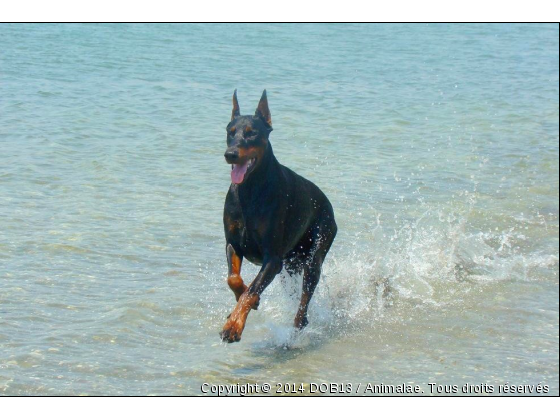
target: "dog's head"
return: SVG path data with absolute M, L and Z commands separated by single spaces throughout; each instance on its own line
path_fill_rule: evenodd
M 236 89 L 233 95 L 233 107 L 231 120 L 227 127 L 227 148 L 224 156 L 227 163 L 232 165 L 231 179 L 233 183 L 240 184 L 247 180 L 251 175 L 262 163 L 262 159 L 268 145 L 268 139 L 269 135 L 272 130 L 271 120 L 271 116 L 268 105 L 266 90 L 264 90 L 254 115 L 253 116 L 241 115 L 236 93 Z

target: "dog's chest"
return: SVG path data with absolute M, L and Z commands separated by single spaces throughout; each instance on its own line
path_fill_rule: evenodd
M 243 249 L 244 255 L 247 259 L 253 263 L 258 264 L 262 264 L 262 244 L 263 240 L 262 236 L 256 227 L 249 222 L 248 224 L 243 227 L 241 234 L 241 245 Z
M 262 262 L 263 246 L 267 241 L 266 235 L 268 230 L 267 228 L 269 221 L 265 214 L 260 214 L 260 212 L 241 212 L 237 221 L 240 227 L 240 232 L 239 242 L 243 249 L 244 256 L 250 261 L 259 265 Z

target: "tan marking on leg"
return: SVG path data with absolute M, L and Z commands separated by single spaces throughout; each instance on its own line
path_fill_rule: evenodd
M 245 291 L 248 287 L 244 284 L 243 280 L 240 275 L 236 274 L 231 274 L 233 275 L 228 276 L 228 284 L 232 291 L 234 292 L 236 300 L 238 301 L 240 297 Z
M 226 322 L 223 328 L 222 335 L 221 333 L 222 340 L 230 342 L 239 341 L 243 332 L 248 315 L 253 306 L 258 303 L 259 297 L 257 294 L 250 294 L 246 292 L 241 295 L 235 308 Z
M 241 265 L 242 259 L 234 253 L 230 256 L 231 261 L 230 262 L 228 280 L 228 284 L 231 289 L 234 293 L 237 301 L 240 297 L 244 293 L 247 288 L 243 281 L 242 277 L 240 275 Z

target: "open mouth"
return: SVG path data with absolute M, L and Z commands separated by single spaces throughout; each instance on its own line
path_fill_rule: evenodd
M 256 159 L 252 158 L 245 161 L 246 162 L 236 164 L 232 164 L 232 168 L 231 177 L 232 182 L 236 184 L 241 184 L 245 179 L 247 175 L 254 166 Z

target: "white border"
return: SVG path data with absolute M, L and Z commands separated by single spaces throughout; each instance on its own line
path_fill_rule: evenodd
M 228 397 L 215 399 L 201 398 L 114 398 L 107 397 L 95 398 L 35 398 L 32 402 L 23 398 L 2 398 L 2 413 L 24 419 L 39 418 L 62 420 L 94 420 L 120 418 L 139 420 L 170 419 L 211 419 L 215 417 L 225 418 L 229 420 L 251 418 L 271 420 L 279 420 L 309 418 L 325 420 L 354 418 L 359 419 L 375 418 L 381 419 L 423 418 L 431 420 L 471 420 L 493 418 L 505 418 L 509 420 L 532 418 L 536 416 L 548 416 L 557 411 L 559 398 L 498 397 L 454 397 L 426 398 L 410 397 L 405 400 L 388 397 L 360 398 L 346 398 L 330 397 L 315 399 L 291 398 L 287 401 L 283 398 L 234 398 Z
M 0 7 L 0 19 L 7 21 L 60 21 L 64 22 L 77 21 L 91 22 L 98 21 L 152 21 L 156 22 L 171 21 L 216 21 L 220 22 L 239 21 L 253 22 L 262 21 L 280 22 L 285 21 L 303 22 L 332 21 L 378 21 L 382 22 L 421 21 L 453 21 L 457 22 L 480 21 L 524 21 L 528 22 L 547 21 L 559 22 L 560 16 L 558 3 L 548 0 L 536 0 L 522 2 L 514 0 L 415 0 L 368 0 L 323 1 L 299 0 L 270 1 L 260 0 L 209 0 L 205 1 L 189 0 L 178 1 L 164 0 L 152 1 L 140 0 L 18 0 L 16 1 L 4 1 Z

